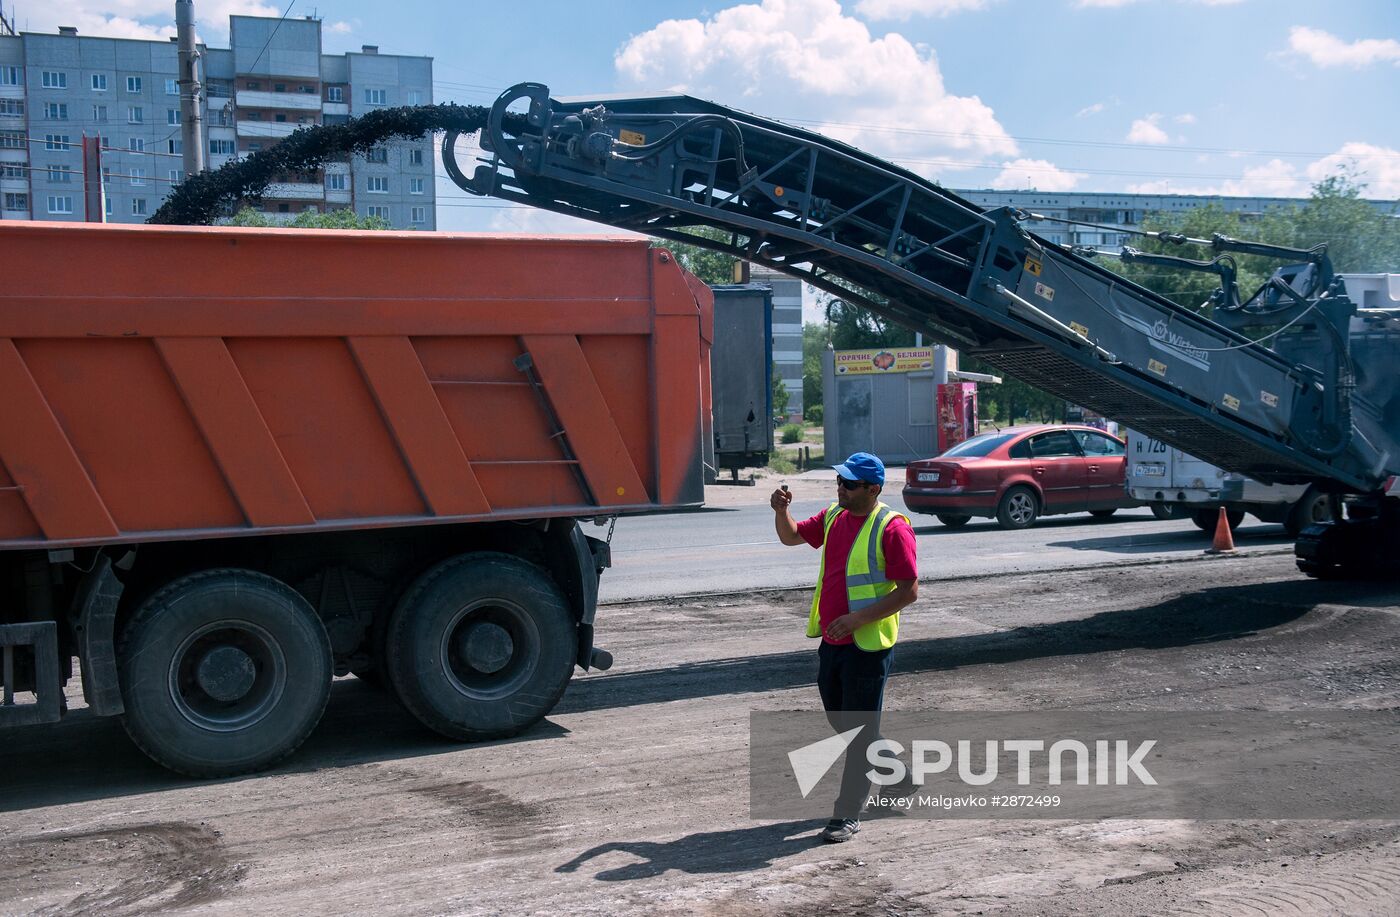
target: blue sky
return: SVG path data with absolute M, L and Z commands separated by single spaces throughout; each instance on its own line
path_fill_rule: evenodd
M 674 88 L 826 132 L 888 157 L 953 188 L 1193 192 L 1280 196 L 1305 195 L 1311 183 L 1350 161 L 1363 173 L 1372 197 L 1400 197 L 1400 0 L 844 0 L 757 0 L 751 3 L 621 2 L 431 2 L 427 0 L 293 0 L 290 16 L 317 14 L 324 20 L 328 53 L 376 43 L 383 52 L 434 56 L 437 99 L 484 103 L 515 81 L 543 81 L 561 96 Z M 174 0 L 27 0 L 18 6 L 19 23 L 36 30 L 76 23 L 84 34 L 158 34 L 169 28 Z M 562 229 L 549 215 L 475 203 L 443 183 L 439 225 L 447 229 Z M 195 0 L 202 36 L 212 45 L 225 41 L 229 12 L 281 15 L 286 0 Z

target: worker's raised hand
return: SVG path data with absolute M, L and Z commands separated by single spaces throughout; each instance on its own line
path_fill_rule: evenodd
M 774 511 L 780 511 L 786 508 L 790 505 L 792 498 L 791 493 L 785 486 L 774 491 L 771 496 L 770 501 L 770 505 Z

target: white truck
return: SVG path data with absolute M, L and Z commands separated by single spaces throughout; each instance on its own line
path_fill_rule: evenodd
M 1230 528 L 1238 526 L 1247 512 L 1266 522 L 1282 523 L 1287 531 L 1295 537 L 1308 523 L 1332 521 L 1337 511 L 1336 498 L 1310 485 L 1270 485 L 1227 471 L 1133 430 L 1126 430 L 1127 446 L 1125 486 L 1129 495 L 1148 504 L 1159 519 L 1188 517 L 1205 532 L 1215 531 L 1219 508 L 1225 507 Z

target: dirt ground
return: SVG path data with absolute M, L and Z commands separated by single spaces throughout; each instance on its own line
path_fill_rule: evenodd
M 754 822 L 747 814 L 748 712 L 816 706 L 814 647 L 802 637 L 804 594 L 612 606 L 600 611 L 599 641 L 618 656 L 612 672 L 578 677 L 555 714 L 525 737 L 493 745 L 455 746 L 426 734 L 384 694 L 351 677 L 338 682 L 323 726 L 287 766 L 266 775 L 218 782 L 183 781 L 150 765 L 127 743 L 118 723 L 75 716 L 64 724 L 9 733 L 0 754 L 0 914 L 262 913 L 485 914 L 805 914 L 837 909 L 849 915 L 988 914 L 1394 914 L 1400 897 L 1400 821 L 1011 821 L 879 819 L 846 846 L 821 845 L 813 822 Z M 905 622 L 887 702 L 889 709 L 1293 709 L 1305 707 L 1394 707 L 1400 691 L 1400 588 L 1392 584 L 1324 584 L 1300 578 L 1288 557 L 1269 556 L 928 584 Z

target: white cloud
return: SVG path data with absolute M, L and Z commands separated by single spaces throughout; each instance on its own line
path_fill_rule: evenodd
M 1362 39 L 1349 43 L 1327 32 L 1302 26 L 1295 26 L 1290 30 L 1289 45 L 1291 51 L 1307 58 L 1317 67 L 1348 67 L 1359 69 L 1380 63 L 1390 63 L 1394 66 L 1400 66 L 1400 42 L 1393 39 Z
M 1197 120 L 1196 116 L 1191 113 L 1184 113 L 1178 115 L 1173 118 L 1173 121 L 1178 124 L 1187 125 L 1195 124 Z
M 914 16 L 945 17 L 964 12 L 984 9 L 998 0 L 859 0 L 855 7 L 855 12 L 868 20 L 892 20 L 906 21 Z
M 174 23 L 174 4 L 168 0 L 66 0 L 28 6 L 21 11 L 20 26 L 33 32 L 54 32 L 58 26 L 75 26 L 81 36 L 156 40 L 167 40 L 176 34 Z M 228 19 L 229 15 L 281 16 L 282 10 L 260 0 L 200 0 L 195 5 L 197 35 L 201 40 L 213 44 L 224 44 L 228 37 Z
M 1104 103 L 1098 102 L 1081 109 L 1076 114 L 1076 118 L 1083 118 L 1092 116 L 1103 112 L 1106 107 Z
M 1167 193 L 1237 196 L 1278 197 L 1308 197 L 1314 184 L 1345 169 L 1350 170 L 1365 185 L 1364 196 L 1376 199 L 1400 199 L 1400 151 L 1360 142 L 1347 142 L 1333 153 L 1315 160 L 1301 168 L 1276 158 L 1266 163 L 1245 168 L 1239 179 L 1230 179 L 1217 184 L 1172 183 L 1164 180 L 1129 184 L 1127 190 L 1132 193 Z
M 921 165 L 913 160 L 960 155 L 1016 156 L 1019 150 L 990 107 L 975 96 L 959 96 L 947 90 L 935 53 L 916 47 L 897 32 L 874 38 L 864 23 L 843 13 L 837 0 L 764 0 L 723 9 L 706 19 L 668 20 L 629 40 L 615 55 L 614 63 L 621 84 L 634 89 L 681 91 L 741 106 L 781 120 L 815 122 L 821 132 L 886 158 L 902 160 L 929 178 L 949 166 Z
M 1071 190 L 1084 176 L 1080 173 L 1063 170 L 1046 160 L 1023 158 L 1003 163 L 1003 169 L 992 181 L 989 187 L 999 190 L 1015 190 L 1032 189 L 1049 192 L 1066 191 Z
M 1366 197 L 1384 199 L 1400 199 L 1400 150 L 1391 149 L 1360 142 L 1347 142 L 1338 151 L 1308 165 L 1305 171 L 1309 180 L 1314 183 L 1339 172 L 1344 167 L 1349 167 L 1366 186 L 1363 193 Z
M 1160 145 L 1170 143 L 1169 135 L 1158 125 L 1163 116 L 1159 113 L 1152 113 L 1145 117 L 1134 121 L 1126 137 L 1127 141 L 1131 143 L 1154 145 Z
M 330 32 L 343 35 L 352 33 L 355 29 L 349 22 L 343 21 L 337 21 L 326 27 Z

